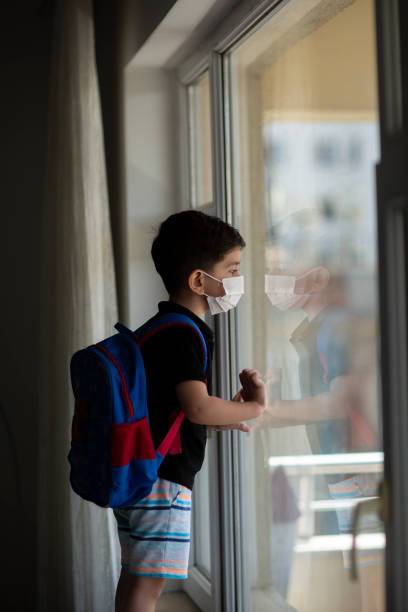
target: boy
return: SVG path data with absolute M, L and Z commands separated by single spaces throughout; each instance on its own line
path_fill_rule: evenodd
M 256 370 L 244 370 L 240 375 L 242 389 L 233 402 L 211 396 L 211 361 L 214 343 L 213 334 L 202 318 L 209 308 L 212 314 L 227 311 L 237 303 L 243 292 L 243 280 L 240 274 L 240 253 L 245 244 L 238 231 L 220 219 L 195 211 L 186 211 L 171 216 L 162 224 L 152 247 L 152 258 L 169 294 L 169 301 L 160 303 L 158 316 L 168 313 L 181 313 L 190 317 L 202 332 L 207 345 L 209 364 L 205 373 L 201 342 L 195 330 L 188 327 L 172 327 L 162 330 L 144 343 L 142 350 L 146 371 L 150 422 L 155 447 L 161 441 L 177 411 L 182 408 L 185 414 L 178 441 L 160 467 L 159 478 L 148 497 L 129 508 L 114 510 L 118 525 L 122 556 L 122 569 L 116 593 L 116 612 L 154 612 L 166 578 L 187 579 L 190 534 L 191 494 L 195 475 L 200 469 L 204 458 L 206 441 L 206 426 L 247 431 L 248 427 L 240 422 L 260 416 L 265 408 L 265 389 L 259 374 Z

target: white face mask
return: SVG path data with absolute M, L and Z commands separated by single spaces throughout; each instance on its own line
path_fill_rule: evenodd
M 281 275 L 265 275 L 265 292 L 272 305 L 282 311 L 302 309 L 311 294 L 312 293 L 304 292 L 300 294 L 294 292 L 297 281 L 306 277 L 310 272 L 300 277 Z
M 239 276 L 227 277 L 221 280 L 216 278 L 205 272 L 203 272 L 205 275 L 222 284 L 225 292 L 225 296 L 215 297 L 206 295 L 211 314 L 214 315 L 226 312 L 235 307 L 244 293 L 244 276 Z

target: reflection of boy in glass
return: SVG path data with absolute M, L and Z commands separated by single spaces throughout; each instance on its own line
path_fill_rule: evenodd
M 348 452 L 351 448 L 350 427 L 348 422 L 349 386 L 349 359 L 351 324 L 351 317 L 345 306 L 345 297 L 337 260 L 339 256 L 334 238 L 313 210 L 304 210 L 296 213 L 273 232 L 268 253 L 268 271 L 265 281 L 265 290 L 272 305 L 282 311 L 304 310 L 306 317 L 292 333 L 290 340 L 298 355 L 299 361 L 299 379 L 301 400 L 277 400 L 269 406 L 269 416 L 274 418 L 274 424 L 314 424 L 307 429 L 312 453 L 335 453 Z
M 268 250 L 268 273 L 265 279 L 265 290 L 272 305 L 282 311 L 304 310 L 306 317 L 292 333 L 290 340 L 298 355 L 298 372 L 301 400 L 278 400 L 271 402 L 263 423 L 272 426 L 305 425 L 312 454 L 341 454 L 353 451 L 373 450 L 377 448 L 377 437 L 359 408 L 358 375 L 351 364 L 355 332 L 355 318 L 351 315 L 343 285 L 352 253 L 351 244 L 346 244 L 347 234 L 339 220 L 326 218 L 313 210 L 303 210 L 296 213 L 273 229 Z M 316 480 L 317 497 L 346 501 L 376 494 L 377 479 L 371 475 L 334 473 Z M 329 534 L 349 532 L 351 525 L 351 505 L 346 509 L 315 514 L 316 534 Z M 362 608 L 373 610 L 372 604 Z M 372 558 L 367 561 L 371 563 L 376 560 Z

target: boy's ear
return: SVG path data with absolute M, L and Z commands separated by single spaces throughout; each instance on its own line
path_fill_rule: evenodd
M 188 278 L 188 283 L 189 289 L 198 295 L 204 295 L 204 277 L 203 273 L 199 270 L 195 270 L 191 272 Z

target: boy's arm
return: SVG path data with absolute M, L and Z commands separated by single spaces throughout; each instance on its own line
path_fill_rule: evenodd
M 199 381 L 186 381 L 176 385 L 176 391 L 181 405 L 187 417 L 191 422 L 204 425 L 225 426 L 242 421 L 257 418 L 262 414 L 265 408 L 265 386 L 258 372 L 254 370 L 244 370 L 240 375 L 243 402 L 229 401 L 208 395 L 206 384 Z
M 282 427 L 286 426 L 313 423 L 324 421 L 343 419 L 347 417 L 350 412 L 354 396 L 353 381 L 350 375 L 336 377 L 330 384 L 330 391 L 301 399 L 295 400 L 276 400 L 270 403 L 265 412 L 260 426 Z
M 251 432 L 252 426 L 245 422 L 240 422 L 228 425 L 224 425 L 208 426 L 209 431 L 228 431 L 235 430 L 247 433 Z M 241 394 L 241 389 L 232 399 L 233 402 L 243 402 Z

